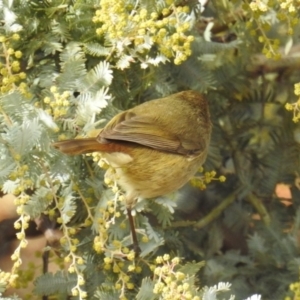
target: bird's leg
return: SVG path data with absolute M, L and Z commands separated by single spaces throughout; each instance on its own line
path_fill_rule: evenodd
M 129 207 L 127 207 L 127 212 L 130 228 L 133 244 L 133 248 L 136 255 L 137 258 L 141 252 L 141 250 L 139 246 L 137 237 L 135 227 L 134 221 L 133 217 L 131 213 L 131 206 Z

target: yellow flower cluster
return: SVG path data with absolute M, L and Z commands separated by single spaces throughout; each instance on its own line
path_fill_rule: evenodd
M 22 263 L 21 256 L 21 249 L 26 247 L 28 243 L 25 232 L 29 225 L 30 216 L 25 213 L 24 210 L 24 204 L 22 204 L 17 207 L 17 213 L 21 216 L 15 221 L 14 226 L 15 228 L 20 230 L 16 235 L 17 239 L 21 240 L 20 241 L 19 245 L 11 256 L 11 260 L 15 262 L 14 263 L 12 269 L 12 274 L 16 274 L 18 270 L 18 269 Z
M 171 0 L 166 2 L 170 2 L 170 6 L 162 8 L 160 12 L 151 12 L 144 8 L 127 5 L 127 1 L 123 0 L 114 1 L 104 0 L 100 0 L 100 9 L 96 10 L 93 22 L 100 25 L 96 31 L 97 35 L 106 39 L 109 44 L 111 44 L 118 55 L 124 54 L 124 49 L 128 50 L 128 54 L 133 53 L 129 49 L 134 49 L 139 55 L 147 55 L 155 46 L 158 50 L 158 52 L 168 58 L 174 58 L 174 63 L 179 64 L 186 60 L 191 54 L 191 43 L 194 39 L 194 37 L 185 33 L 192 27 L 190 22 L 186 20 L 190 9 L 186 6 L 175 6 Z
M 137 274 L 141 273 L 142 269 L 141 267 L 136 265 L 133 263 L 128 265 L 128 263 L 118 259 L 109 257 L 105 257 L 104 260 L 104 270 L 108 271 L 112 271 L 113 273 L 118 275 L 118 277 L 115 283 L 115 289 L 121 292 L 119 299 L 127 299 L 125 295 L 125 291 L 134 289 L 134 284 L 131 280 L 131 275 L 135 273 Z M 134 257 L 134 253 L 135 252 L 131 251 L 132 257 L 132 261 Z
M 20 280 L 16 280 L 14 287 L 17 289 L 22 289 L 27 288 L 30 283 L 32 282 L 35 277 L 35 271 L 39 271 L 38 268 L 38 267 L 34 262 L 30 262 L 26 267 L 26 268 L 19 269 L 17 273 Z M 24 300 L 31 299 L 32 299 L 32 294 L 28 294 L 24 295 Z
M 30 200 L 30 196 L 26 192 L 27 189 L 32 189 L 33 185 L 33 182 L 28 173 L 29 166 L 25 164 L 21 164 L 19 155 L 15 154 L 14 157 L 16 161 L 17 165 L 16 169 L 11 172 L 9 176 L 10 180 L 14 181 L 17 183 L 14 191 L 10 191 L 16 196 L 14 203 L 16 206 L 16 212 L 20 217 L 15 221 L 14 225 L 15 229 L 20 230 L 16 235 L 20 242 L 18 246 L 15 250 L 11 257 L 11 258 L 14 263 L 12 270 L 12 274 L 15 274 L 22 262 L 20 255 L 21 249 L 26 247 L 28 243 L 26 239 L 25 231 L 28 227 L 30 218 L 27 214 L 24 209 L 25 204 Z
M 293 120 L 295 123 L 299 122 L 300 118 L 300 83 L 296 83 L 294 86 L 294 92 L 297 97 L 298 95 L 298 100 L 294 103 L 286 103 L 285 108 L 289 111 L 293 111 Z
M 214 180 L 217 180 L 221 182 L 225 182 L 226 181 L 226 177 L 222 175 L 218 177 L 216 177 L 216 172 L 214 171 L 210 171 L 212 172 L 205 172 L 203 176 L 197 176 L 192 178 L 191 180 L 191 184 L 196 187 L 197 187 L 202 190 L 206 189 L 207 184 Z M 203 172 L 203 168 L 202 168 L 198 171 Z
M 68 227 L 63 221 L 60 217 L 59 224 L 61 222 L 64 235 L 60 240 L 61 246 L 66 249 L 70 252 L 63 258 L 65 263 L 69 264 L 68 271 L 70 273 L 75 273 L 77 278 L 77 284 L 72 288 L 71 292 L 74 297 L 79 295 L 79 299 L 84 299 L 88 296 L 86 291 L 81 288 L 85 283 L 84 277 L 81 271 L 81 267 L 85 262 L 82 256 L 76 254 L 77 248 L 79 241 L 77 238 L 72 237 L 76 232 L 76 228 Z M 57 202 L 55 206 L 59 206 Z
M 283 299 L 286 300 L 300 300 L 300 282 L 296 282 L 291 284 L 290 284 L 289 288 L 292 293 L 294 294 L 293 297 L 287 296 Z
M 9 174 L 9 179 L 15 183 L 11 186 L 14 187 L 8 192 L 15 195 L 14 203 L 16 206 L 16 211 L 19 216 L 19 218 L 14 222 L 14 228 L 20 231 L 16 235 L 16 239 L 20 240 L 19 244 L 11 256 L 11 260 L 14 261 L 11 273 L 15 278 L 19 268 L 22 263 L 21 256 L 21 250 L 26 247 L 28 243 L 25 232 L 29 225 L 30 216 L 25 212 L 25 207 L 26 203 L 30 200 L 30 195 L 27 190 L 32 190 L 34 185 L 33 181 L 29 172 L 29 165 L 21 163 L 21 155 L 17 154 L 12 148 L 11 150 L 12 156 L 15 160 L 16 166 L 13 171 Z M 22 282 L 25 283 L 25 280 Z
M 185 299 L 196 300 L 200 300 L 200 297 L 193 295 L 193 292 L 191 288 L 189 276 L 179 271 L 176 271 L 176 266 L 177 268 L 181 260 L 177 257 L 171 259 L 169 254 L 165 254 L 165 255 L 157 257 L 155 262 L 156 266 L 154 270 L 154 279 L 156 282 L 154 286 L 153 293 L 160 295 L 160 299 L 170 300 Z
M 0 269 L 0 285 L 1 287 L 6 286 L 6 287 L 11 286 L 13 286 L 18 276 L 18 275 L 7 272 L 1 271 Z
M 115 194 L 114 199 L 108 200 L 105 206 L 99 209 L 97 222 L 99 226 L 98 225 L 99 235 L 94 240 L 94 249 L 97 253 L 101 253 L 107 250 L 107 246 L 108 236 L 107 230 L 110 226 L 110 225 L 115 223 L 115 219 L 121 217 L 121 212 L 119 208 L 118 202 L 124 202 L 126 199 L 122 192 L 118 186 L 116 180 L 116 173 L 114 168 L 109 165 L 103 158 L 99 152 L 95 152 L 87 155 L 92 156 L 94 161 L 98 163 L 99 167 L 106 170 L 104 182 L 111 190 Z M 134 256 L 132 257 L 133 252 L 128 254 L 128 249 L 122 245 L 120 241 L 113 241 L 113 245 L 116 250 L 125 255 L 128 260 L 130 261 L 134 259 Z M 150 242 L 148 237 L 145 233 L 141 240 L 144 243 Z M 119 225 L 121 229 L 126 229 L 127 225 L 127 222 L 123 222 Z
M 285 10 L 286 10 L 290 13 L 292 13 L 296 12 L 296 7 L 300 6 L 299 5 L 299 1 L 295 2 L 297 1 L 289 0 L 281 0 L 280 7 Z
M 253 0 L 249 5 L 250 9 L 252 12 L 252 18 L 248 21 L 246 25 L 250 30 L 250 34 L 254 36 L 258 36 L 258 41 L 263 44 L 262 53 L 266 55 L 267 58 L 277 59 L 281 59 L 281 54 L 279 51 L 280 43 L 280 39 L 271 39 L 266 35 L 270 30 L 272 26 L 266 17 L 269 13 L 272 18 L 276 17 L 278 21 L 285 25 L 284 31 L 281 30 L 284 35 L 292 35 L 294 32 L 294 28 L 299 22 L 296 9 L 295 9 L 299 4 L 299 0 L 279 0 L 279 6 L 275 6 L 274 2 L 270 1 L 257 0 Z
M 268 10 L 268 7 L 265 1 L 257 0 L 255 1 L 253 1 L 249 4 L 251 9 L 254 11 L 258 11 L 265 12 Z
M 62 94 L 58 93 L 57 88 L 56 86 L 51 86 L 50 91 L 52 94 L 52 96 L 46 96 L 43 101 L 50 108 L 46 108 L 45 110 L 56 119 L 61 117 L 67 114 L 68 108 L 70 107 L 70 103 L 69 99 L 71 95 L 72 94 L 68 91 L 64 91 Z
M 5 35 L 0 35 L 0 49 L 3 54 L 5 61 L 4 63 L 0 63 L 0 89 L 1 93 L 6 93 L 10 91 L 15 89 L 19 90 L 21 94 L 28 98 L 32 96 L 28 90 L 28 87 L 25 81 L 26 77 L 26 73 L 21 71 L 21 65 L 19 60 L 23 54 L 21 51 L 14 49 L 14 41 L 18 41 L 20 38 L 19 34 L 15 33 L 9 37 L 3 36 Z

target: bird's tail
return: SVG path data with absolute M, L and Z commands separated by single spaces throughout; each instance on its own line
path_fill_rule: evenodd
M 111 152 L 106 148 L 109 148 L 109 144 L 101 144 L 95 139 L 97 138 L 86 138 L 82 139 L 72 139 L 63 141 L 55 142 L 53 145 L 56 149 L 64 153 L 69 155 L 73 155 L 84 154 L 94 152 Z

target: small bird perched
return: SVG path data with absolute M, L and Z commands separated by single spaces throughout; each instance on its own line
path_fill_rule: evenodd
M 54 147 L 65 154 L 75 155 L 93 152 L 99 152 L 116 171 L 117 184 L 125 191 L 126 205 L 129 211 L 137 198 L 152 198 L 164 195 L 175 191 L 184 185 L 194 175 L 204 162 L 206 158 L 209 144 L 212 126 L 207 102 L 204 96 L 195 91 L 190 90 L 174 94 L 167 97 L 148 101 L 118 114 L 110 120 L 95 138 L 72 139 L 54 143 Z

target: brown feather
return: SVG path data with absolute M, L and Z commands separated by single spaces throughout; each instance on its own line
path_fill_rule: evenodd
M 66 154 L 72 155 L 76 155 L 89 153 L 94 152 L 104 152 L 108 153 L 119 152 L 126 152 L 127 148 L 129 151 L 128 147 L 123 145 L 125 143 L 115 144 L 106 144 L 108 143 L 101 144 L 95 139 L 97 138 L 86 138 L 82 139 L 73 139 L 62 141 L 57 142 L 52 145 L 58 150 Z
M 161 99 L 149 101 L 117 115 L 106 125 L 99 135 L 97 139 L 99 143 L 103 143 L 111 141 L 128 141 L 152 148 L 157 150 L 186 155 L 197 154 L 202 152 L 207 147 L 207 136 L 209 136 L 211 127 L 209 117 L 206 100 L 196 92 L 189 91 L 180 93 Z M 191 128 L 191 132 L 186 132 L 186 122 L 190 122 L 197 127 Z M 203 113 L 204 119 L 199 118 L 199 102 L 203 109 Z M 160 114 L 156 113 L 160 110 Z

